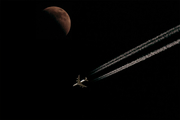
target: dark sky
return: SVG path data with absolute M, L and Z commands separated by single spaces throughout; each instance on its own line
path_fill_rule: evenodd
M 102 75 L 153 51 L 180 38 L 177 33 L 150 47 L 92 76 L 88 73 L 94 69 L 114 58 L 150 39 L 180 24 L 180 17 L 179 2 L 174 0 L 158 1 L 139 0 L 117 1 L 112 0 L 108 1 L 77 1 L 45 0 L 29 1 L 3 0 L 1 6 L 2 25 L 4 34 L 2 42 L 4 57 L 4 62 L 1 63 L 6 67 L 1 71 L 6 71 L 2 84 L 2 117 L 15 119 L 19 118 L 44 119 L 95 119 L 99 118 L 122 119 L 157 119 L 164 118 L 175 119 L 179 118 L 179 75 L 180 69 L 179 44 L 163 52 L 133 66 L 102 80 L 93 83 L 93 79 Z M 71 19 L 71 28 L 69 34 L 65 37 L 61 37 L 52 34 L 56 32 L 54 26 L 42 37 L 37 37 L 37 33 L 47 26 L 39 26 L 38 22 L 39 15 L 43 9 L 50 6 L 57 6 L 63 8 L 69 15 Z M 82 79 L 87 76 L 90 81 L 84 83 L 88 88 L 72 87 L 79 73 Z M 48 32 L 51 36 L 51 38 L 44 39 Z

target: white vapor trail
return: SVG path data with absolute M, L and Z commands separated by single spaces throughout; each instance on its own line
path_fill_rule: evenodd
M 163 51 L 167 50 L 167 49 L 172 47 L 180 43 L 180 39 L 178 39 L 178 40 L 166 45 L 166 46 L 163 47 L 152 52 L 148 54 L 133 61 L 125 65 L 114 70 L 99 77 L 93 80 L 97 80 L 95 81 L 103 79 L 112 75 L 125 69 L 138 63 L 147 59 L 148 58 L 149 58 Z
M 151 45 L 152 45 L 172 35 L 173 34 L 174 34 L 180 31 L 180 25 L 175 26 L 177 27 L 172 28 L 169 30 L 159 35 L 154 38 L 151 39 L 132 49 L 119 56 L 104 64 L 100 66 L 92 71 L 91 71 L 90 75 L 92 75 L 112 65 L 132 55 L 150 46 Z

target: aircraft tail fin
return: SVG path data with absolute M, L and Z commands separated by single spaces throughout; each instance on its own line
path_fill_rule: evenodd
M 86 76 L 84 80 L 87 81 L 88 81 L 87 78 Z

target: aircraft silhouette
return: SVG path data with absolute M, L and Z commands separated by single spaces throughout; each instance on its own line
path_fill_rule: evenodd
M 78 85 L 83 88 L 84 87 L 88 87 L 84 85 L 83 86 L 82 82 L 87 81 L 88 81 L 87 78 L 88 77 L 84 77 L 86 78 L 80 81 L 80 75 L 78 75 L 78 77 L 76 81 L 77 83 L 72 86 L 74 86 Z

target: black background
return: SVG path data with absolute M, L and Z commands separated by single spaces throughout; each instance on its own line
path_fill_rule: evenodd
M 139 1 L 135 0 L 121 1 L 68 1 L 55 0 L 27 1 L 5 0 L 1 2 L 1 17 L 2 35 L 1 39 L 2 47 L 2 65 L 1 98 L 1 118 L 17 119 L 79 119 L 95 119 L 100 118 L 105 119 L 154 119 L 167 118 L 175 119 L 179 118 L 179 69 L 180 65 L 179 48 L 179 44 L 163 52 L 133 66 L 109 77 L 93 83 L 93 79 L 125 64 L 178 39 L 179 37 L 177 33 L 150 47 L 92 76 L 89 75 L 90 71 L 144 42 L 180 24 L 179 16 L 180 12 L 179 8 L 180 2 L 171 0 L 167 1 Z M 71 29 L 69 33 L 66 37 L 61 37 L 56 34 L 52 34 L 57 31 L 52 27 L 43 37 L 37 35 L 45 26 L 40 26 L 38 22 L 41 11 L 45 8 L 50 6 L 57 6 L 63 8 L 69 15 L 71 19 Z M 90 82 L 83 82 L 88 88 L 72 87 L 79 73 L 82 79 L 87 76 Z M 44 37 L 49 33 L 51 38 Z

